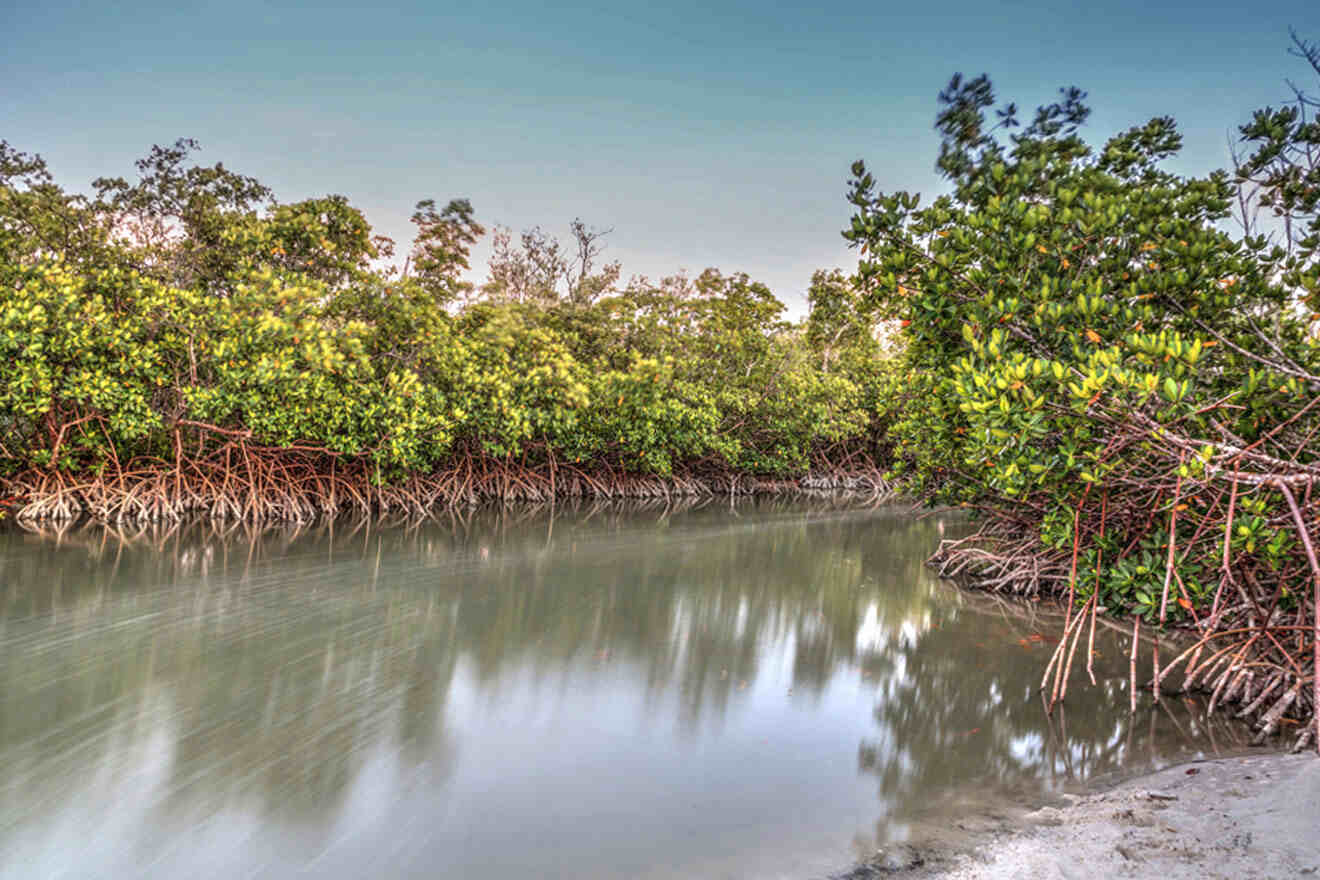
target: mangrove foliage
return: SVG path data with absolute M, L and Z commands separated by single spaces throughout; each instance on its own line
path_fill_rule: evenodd
M 569 246 L 536 229 L 515 238 L 498 229 L 489 280 L 479 287 L 466 279 L 472 245 L 485 233 L 467 200 L 418 203 L 415 240 L 401 267 L 361 213 L 339 195 L 281 204 L 262 183 L 223 167 L 190 164 L 197 144 L 181 140 L 140 160 L 136 180 L 97 179 L 91 196 L 63 191 L 41 158 L 0 146 L 0 360 L 9 365 L 0 381 L 0 473 L 21 517 L 174 518 L 193 512 L 220 517 L 301 519 L 346 508 L 374 511 L 510 498 L 729 491 L 786 486 L 805 475 L 879 488 L 880 347 L 847 299 L 849 284 L 840 274 L 819 276 L 821 299 L 844 299 L 812 321 L 789 323 L 782 302 L 744 273 L 622 281 L 618 264 L 599 265 L 603 233 L 576 221 Z
M 1317 545 L 1320 499 L 1320 351 L 1316 331 L 1320 308 L 1320 126 L 1313 120 L 1316 102 L 1301 92 L 1289 107 L 1259 111 L 1242 130 L 1238 169 L 1189 178 L 1167 170 L 1182 141 L 1172 118 L 1155 118 L 1093 146 L 1080 133 L 1089 113 L 1084 93 L 1071 87 L 1020 125 L 1017 106 L 998 106 L 989 79 L 955 77 L 940 95 L 938 166 L 952 191 L 926 203 L 910 192 L 882 192 L 863 162 L 854 166 L 850 200 L 856 210 L 846 236 L 863 254 L 856 281 L 871 309 L 900 321 L 905 384 L 888 431 L 896 471 L 913 490 L 979 511 L 981 528 L 973 537 L 944 543 L 935 559 L 941 571 L 990 589 L 1067 596 L 1072 613 L 1043 683 L 1051 704 L 1064 697 L 1074 662 L 1088 666 L 1097 613 L 1131 615 L 1135 627 L 1187 625 L 1199 634 L 1194 647 L 1174 658 L 1154 656 L 1154 685 L 1211 686 L 1216 701 L 1240 701 L 1245 715 L 1260 715 L 1263 737 L 1283 724 L 1291 708 L 1306 718 L 1320 702 Z M 1298 50 L 1320 75 L 1320 50 L 1298 39 Z M 1131 699 L 1139 687 L 1133 660 Z
M 1086 94 L 1072 87 L 1022 120 L 1016 104 L 999 105 L 988 77 L 954 77 L 939 97 L 937 167 L 947 186 L 936 199 L 883 190 L 862 161 L 853 166 L 847 239 L 861 256 L 855 274 L 820 270 L 811 281 L 808 317 L 791 323 L 772 291 L 742 272 L 625 280 L 618 263 L 601 263 L 605 232 L 575 221 L 567 244 L 539 230 L 495 229 L 488 279 L 471 281 L 471 248 L 487 231 L 466 199 L 416 204 L 414 242 L 402 255 L 341 195 L 282 204 L 263 183 L 218 165 L 192 165 L 192 141 L 151 149 L 132 179 L 97 179 L 86 194 L 63 190 L 40 158 L 0 143 L 0 482 L 19 518 L 175 519 L 194 512 L 218 518 L 302 520 L 347 509 L 415 511 L 482 500 L 748 491 L 897 482 L 911 495 L 975 510 L 980 530 L 938 549 L 938 570 L 988 589 L 1066 597 L 1069 617 L 1042 684 L 1051 706 L 1065 697 L 1074 666 L 1089 668 L 1097 615 L 1128 616 L 1134 628 L 1187 626 L 1197 635 L 1187 652 L 1154 660 L 1153 688 L 1205 686 L 1259 722 L 1262 737 L 1314 715 L 1320 700 L 1320 561 L 1320 441 L 1320 102 L 1304 90 L 1240 126 L 1234 169 L 1195 177 L 1171 171 L 1182 141 L 1172 117 L 1158 117 L 1097 143 L 1085 138 Z M 1320 76 L 1320 48 L 1295 37 L 1296 54 Z M 1314 738 L 1314 726 L 1298 726 L 1299 745 Z

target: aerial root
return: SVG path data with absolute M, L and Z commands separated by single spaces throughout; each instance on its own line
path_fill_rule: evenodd
M 16 520 L 31 523 L 89 518 L 102 523 L 164 522 L 196 517 L 221 520 L 302 522 L 342 514 L 425 514 L 431 510 L 489 503 L 543 503 L 569 498 L 658 499 L 850 491 L 878 503 L 894 498 L 894 492 L 877 469 L 815 472 L 801 479 L 764 478 L 735 473 L 711 462 L 669 476 L 630 474 L 612 466 L 536 465 L 466 453 L 443 471 L 383 480 L 370 462 L 253 446 L 236 440 L 202 458 L 167 462 L 151 458 L 98 474 L 70 475 L 62 472 L 31 470 L 5 480 L 0 488 L 12 501 Z

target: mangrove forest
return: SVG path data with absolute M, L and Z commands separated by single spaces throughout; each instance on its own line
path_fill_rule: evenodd
M 541 230 L 488 230 L 468 199 L 417 202 L 410 245 L 389 241 L 342 195 L 282 203 L 265 183 L 220 164 L 196 164 L 199 145 L 187 139 L 152 148 L 128 178 L 96 178 L 85 191 L 64 188 L 33 145 L 0 143 L 0 489 L 8 515 L 28 525 L 83 518 L 110 524 L 199 520 L 307 523 L 345 513 L 422 515 L 489 502 L 793 493 L 842 489 L 966 510 L 973 527 L 942 542 L 931 562 L 939 574 L 981 589 L 1064 601 L 1066 611 L 1040 683 L 1051 709 L 1092 673 L 1098 619 L 1131 630 L 1130 695 L 1200 689 L 1255 724 L 1262 739 L 1284 731 L 1296 747 L 1318 746 L 1320 595 L 1320 89 L 1297 88 L 1295 101 L 1257 111 L 1235 131 L 1232 167 L 1196 175 L 1175 172 L 1182 136 L 1168 115 L 1115 134 L 1090 131 L 1087 93 L 1071 87 L 1031 113 L 999 100 L 988 77 L 957 76 L 937 96 L 938 168 L 946 185 L 936 197 L 882 190 L 862 160 L 853 165 L 838 223 L 859 257 L 854 269 L 816 272 L 799 320 L 752 274 L 714 269 L 649 280 L 606 260 L 608 233 L 576 220 L 564 241 Z M 1136 662 L 1142 633 L 1186 629 L 1187 648 Z M 472 247 L 490 232 L 495 247 L 485 281 L 472 281 Z M 1296 55 L 1320 79 L 1320 47 L 1296 37 Z

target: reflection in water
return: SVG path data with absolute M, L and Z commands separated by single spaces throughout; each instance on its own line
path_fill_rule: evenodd
M 562 511 L 483 512 L 425 525 L 327 524 L 313 529 L 249 532 L 200 526 L 127 535 L 94 527 L 57 534 L 0 533 L 0 876 L 361 876 L 548 877 L 811 876 L 842 868 L 862 848 L 914 834 L 960 810 L 1040 797 L 1074 783 L 1242 744 L 1242 731 L 1179 700 L 1128 718 L 1123 640 L 1097 638 L 1099 686 L 1070 694 L 1067 712 L 1046 719 L 1035 690 L 1055 626 L 947 588 L 922 566 L 942 524 L 893 512 L 762 501 L 685 509 L 598 507 Z

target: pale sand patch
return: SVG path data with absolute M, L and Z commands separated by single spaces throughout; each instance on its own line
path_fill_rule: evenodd
M 958 856 L 935 848 L 920 864 L 899 872 L 907 876 L 967 880 L 1018 878 L 1025 880 L 1064 880 L 1119 877 L 1167 880 L 1320 877 L 1320 759 L 1313 755 L 1262 754 L 1187 763 L 1126 782 L 1113 789 L 1070 799 L 1072 803 L 1027 814 L 1018 830 L 996 832 L 972 851 Z M 849 876 L 878 876 L 901 866 L 876 864 Z

